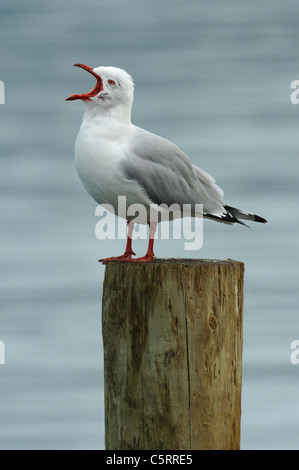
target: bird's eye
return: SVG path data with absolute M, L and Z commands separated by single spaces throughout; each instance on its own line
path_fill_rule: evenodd
M 109 81 L 108 79 L 108 84 L 112 86 L 115 86 L 115 80 L 114 82 L 111 78 Z

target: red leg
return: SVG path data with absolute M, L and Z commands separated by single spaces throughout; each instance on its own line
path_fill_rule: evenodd
M 152 261 L 154 257 L 153 247 L 154 243 L 154 239 L 157 225 L 157 222 L 151 222 L 150 225 L 150 233 L 148 249 L 146 255 L 143 257 L 134 259 L 126 260 L 122 260 L 124 261 L 139 262 L 143 263 Z
M 131 261 L 132 259 L 132 255 L 136 255 L 135 254 L 132 250 L 132 235 L 134 228 L 134 223 L 130 222 L 128 222 L 128 231 L 127 242 L 125 252 L 123 255 L 117 257 L 113 257 L 101 259 L 98 261 L 104 263 L 102 264 L 106 264 L 110 261 L 114 261 L 118 260 L 125 261 Z

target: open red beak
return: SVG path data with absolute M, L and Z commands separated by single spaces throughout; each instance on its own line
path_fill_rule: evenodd
M 78 63 L 73 65 L 81 68 L 87 71 L 95 77 L 97 81 L 95 88 L 88 93 L 82 94 L 71 94 L 66 100 L 66 101 L 77 100 L 75 99 L 89 100 L 90 97 L 94 97 L 95 96 L 103 90 L 103 83 L 101 77 L 96 74 L 91 67 L 87 66 L 88 65 L 80 64 Z

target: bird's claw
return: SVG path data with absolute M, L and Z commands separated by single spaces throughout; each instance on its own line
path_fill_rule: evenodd
M 145 256 L 138 258 L 132 259 L 134 258 L 127 259 L 123 259 L 119 261 L 123 262 L 127 262 L 142 263 L 146 263 L 151 262 L 154 258 L 154 256 L 149 255 L 145 255 Z
M 142 257 L 133 259 L 132 256 L 132 254 L 136 255 L 133 253 L 131 254 L 127 254 L 117 257 L 113 257 L 101 259 L 98 261 L 105 265 L 109 263 L 111 261 L 130 262 L 139 263 L 144 263 L 151 262 L 154 258 L 154 256 L 150 255 L 146 255 Z
M 136 255 L 135 254 L 132 250 L 132 252 L 126 253 L 117 257 L 113 257 L 101 259 L 98 261 L 101 262 L 102 264 L 106 264 L 111 261 L 128 261 L 132 260 L 132 255 Z

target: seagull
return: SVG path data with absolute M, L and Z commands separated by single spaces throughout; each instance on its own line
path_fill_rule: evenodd
M 75 161 L 79 177 L 84 187 L 98 204 L 109 204 L 119 216 L 118 195 L 125 196 L 127 204 L 142 204 L 146 209 L 148 214 L 144 222 L 150 226 L 149 243 L 145 257 L 133 258 L 135 254 L 132 249 L 132 236 L 134 228 L 133 217 L 126 216 L 128 227 L 126 248 L 123 255 L 98 260 L 104 264 L 116 260 L 124 262 L 151 262 L 154 257 L 153 245 L 158 220 L 151 220 L 150 209 L 153 205 L 164 205 L 168 207 L 175 203 L 181 208 L 186 204 L 192 204 L 192 217 L 201 216 L 221 223 L 246 225 L 242 220 L 266 223 L 265 219 L 255 214 L 226 205 L 223 201 L 223 191 L 216 183 L 214 178 L 205 171 L 192 164 L 186 154 L 177 146 L 164 138 L 133 125 L 131 121 L 131 113 L 134 96 L 134 83 L 132 78 L 126 71 L 116 67 L 104 66 L 92 68 L 84 64 L 73 64 L 90 73 L 96 80 L 96 85 L 90 92 L 82 94 L 71 94 L 65 101 L 82 100 L 85 105 L 85 111 L 75 146 Z M 202 209 L 202 214 L 197 213 L 198 204 Z

